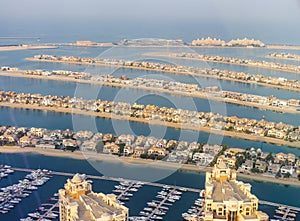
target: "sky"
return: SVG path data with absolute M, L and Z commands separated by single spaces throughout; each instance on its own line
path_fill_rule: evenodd
M 197 37 L 206 37 L 210 35 L 214 37 L 220 37 L 226 40 L 233 37 L 255 37 L 270 41 L 281 42 L 288 38 L 291 43 L 300 41 L 300 0 L 294 0 L 171 0 L 112 0 L 108 1 L 94 0 L 0 0 L 0 36 L 28 34 L 60 38 L 73 36 L 75 37 L 87 38 L 93 36 L 104 40 L 135 37 L 149 37 L 182 38 L 187 41 Z

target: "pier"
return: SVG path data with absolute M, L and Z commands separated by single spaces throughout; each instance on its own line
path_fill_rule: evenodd
M 159 212 L 159 208 L 165 205 L 169 204 L 166 202 L 171 195 L 177 190 L 193 192 L 201 194 L 201 189 L 191 188 L 179 186 L 162 184 L 160 183 L 146 182 L 142 182 L 144 185 L 166 188 L 166 187 L 171 189 L 169 193 L 164 197 L 162 201 L 157 201 L 158 205 L 147 215 L 146 220 L 150 220 L 154 216 L 156 212 Z M 291 221 L 295 219 L 297 213 L 300 212 L 300 208 L 295 206 L 291 206 L 279 203 L 271 202 L 263 200 L 259 200 L 259 204 L 271 206 L 278 207 L 276 215 L 273 217 L 277 219 Z M 122 198 L 123 194 L 125 193 L 132 187 L 136 184 L 141 182 L 137 180 L 128 179 L 111 177 L 103 176 L 91 175 L 87 175 L 87 178 L 91 179 L 95 179 L 109 181 L 123 182 L 127 182 L 130 184 L 126 188 L 117 198 Z M 75 175 L 74 173 L 55 171 L 49 171 L 49 175 L 53 175 L 71 177 Z M 12 167 L 11 169 L 15 171 L 27 172 L 30 173 L 36 170 L 33 169 L 19 168 Z M 57 207 L 56 203 L 49 209 L 49 213 L 56 207 Z M 202 210 L 198 210 L 197 216 L 201 214 Z
M 159 210 L 164 204 L 165 206 L 166 201 L 170 198 L 169 197 L 173 195 L 173 193 L 177 190 L 174 188 L 161 200 L 163 201 L 159 201 L 159 203 L 152 211 L 151 213 L 150 211 L 150 214 L 146 216 L 146 220 L 151 220 L 151 219 L 153 216 L 154 215 L 158 212 L 159 212 Z
M 126 189 L 121 192 L 120 195 L 117 196 L 118 201 L 119 200 L 122 200 L 122 197 L 133 187 L 135 183 L 130 183 L 126 188 Z
M 57 207 L 59 207 L 59 202 L 58 202 L 54 204 L 48 209 L 47 210 L 47 211 L 38 218 L 37 221 L 42 221 L 46 219 L 44 218 L 47 218 L 52 212 L 53 214 L 53 210 Z M 49 205 L 51 205 L 50 203 Z
M 289 206 L 283 204 L 271 202 L 262 200 L 259 200 L 259 204 L 267 205 L 277 207 L 282 207 L 289 208 L 291 210 L 298 211 L 299 213 L 300 209 L 299 207 Z
M 87 175 L 87 178 L 94 179 L 110 181 L 122 182 L 127 181 L 127 182 L 136 183 L 141 181 L 136 180 L 132 180 L 128 179 L 111 177 L 101 176 L 91 175 Z M 179 189 L 191 192 L 201 193 L 201 189 L 199 189 L 184 187 L 172 185 L 167 185 L 170 187 L 175 189 Z M 52 176 L 53 175 L 64 176 L 72 177 L 76 174 L 75 173 L 61 172 L 55 171 L 51 171 Z M 150 182 L 144 182 L 143 181 L 144 185 L 159 187 L 163 187 L 167 184 L 156 183 Z M 19 168 L 11 168 L 16 171 L 27 172 L 31 173 L 30 172 L 34 171 L 33 169 Z

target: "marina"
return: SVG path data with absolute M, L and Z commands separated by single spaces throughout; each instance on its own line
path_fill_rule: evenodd
M 130 197 L 132 197 L 134 192 L 137 192 L 139 188 L 141 188 L 143 184 L 143 182 L 139 182 L 123 181 L 118 185 L 116 185 L 114 190 L 111 192 L 114 192 L 115 195 L 117 195 L 117 199 L 122 203 L 120 204 L 124 204 L 124 201 L 129 201 Z
M 0 165 L 0 180 L 3 178 L 7 178 L 8 176 L 14 172 L 15 171 L 11 169 L 11 166 L 5 165 Z
M 274 218 L 282 221 L 294 221 L 297 215 L 298 211 L 295 211 L 289 208 L 290 207 L 284 207 L 283 206 L 279 207 L 279 208 L 275 210 L 275 213 Z
M 39 170 L 33 170 L 28 174 L 27 174 L 23 180 L 19 180 L 19 183 L 4 187 L 1 188 L 0 197 L 0 213 L 5 214 L 7 213 L 15 207 L 15 205 L 19 204 L 22 200 L 22 198 L 25 198 L 29 196 L 32 192 L 36 190 L 41 186 L 45 184 L 50 178 L 49 173 L 47 170 L 43 170 L 37 169 Z
M 198 198 L 197 200 L 196 198 L 194 205 L 189 209 L 188 210 L 188 211 L 182 214 L 182 216 L 185 220 L 190 221 L 188 220 L 193 219 L 197 217 L 202 218 L 203 216 L 202 217 L 203 209 L 203 204 L 204 198 Z
M 300 10 L 298 1 L 180 1 L 100 1 L 92 0 L 88 2 L 31 0 L 25 3 L 13 1 L 3 1 L 0 10 L 1 25 L 0 42 L 0 221 L 214 221 L 300 221 L 300 117 L 300 28 Z
M 20 221 L 34 221 L 32 220 L 41 221 L 46 221 L 57 220 L 59 217 L 59 212 L 58 210 L 59 206 L 58 199 L 56 198 L 49 198 L 48 200 L 52 202 L 50 203 L 45 203 L 41 204 L 41 206 L 36 209 L 36 212 L 32 212 L 27 214 L 29 215 L 25 218 L 21 218 Z M 53 195 L 57 197 L 57 193 L 56 193 Z
M 203 198 L 200 196 L 203 190 L 159 183 L 143 182 L 135 180 L 131 180 L 120 178 L 109 177 L 103 176 L 87 175 L 88 178 L 93 180 L 112 181 L 118 182 L 112 191 L 117 195 L 117 199 L 122 203 L 129 201 L 131 197 L 143 187 L 148 186 L 159 187 L 160 189 L 155 196 L 155 198 L 150 201 L 146 202 L 146 206 L 140 211 L 138 216 L 130 216 L 130 220 L 163 220 L 165 216 L 175 203 L 181 199 L 181 195 L 185 192 L 193 192 L 198 194 L 199 196 L 186 212 L 182 213 L 182 218 L 189 221 L 195 217 L 202 217 L 203 207 Z M 74 175 L 73 173 L 43 170 L 40 169 L 36 170 L 5 166 L 11 170 L 27 172 L 26 179 L 28 179 L 32 187 L 28 186 L 29 190 L 23 189 L 23 197 L 26 197 L 40 185 L 43 185 L 41 181 L 40 184 L 37 180 L 45 179 L 56 176 L 70 177 Z M 29 221 L 36 220 L 43 221 L 56 220 L 58 211 L 57 193 L 48 199 L 50 203 L 43 203 L 37 208 L 35 212 L 31 212 L 27 214 L 27 217 L 19 219 L 23 221 Z M 258 202 L 262 205 L 275 206 L 279 209 L 275 210 L 274 220 L 287 221 L 296 221 L 297 219 L 299 208 L 276 203 L 261 200 Z M 11 199 L 16 203 L 21 200 L 21 196 L 19 195 L 13 195 Z M 13 208 L 13 203 L 6 202 L 5 211 L 8 211 Z M 13 187 L 7 187 L 1 189 L 13 189 Z M 19 182 L 24 184 L 24 179 Z M 16 198 L 19 196 L 20 199 Z
M 168 212 L 170 206 L 171 206 L 178 200 L 180 200 L 182 192 L 170 187 L 171 186 L 165 185 L 164 186 L 161 191 L 159 191 L 155 197 L 158 198 L 147 203 L 147 207 L 146 207 L 141 211 L 139 213 L 140 216 L 131 217 L 130 220 L 136 221 L 139 220 L 163 220 L 163 216 Z

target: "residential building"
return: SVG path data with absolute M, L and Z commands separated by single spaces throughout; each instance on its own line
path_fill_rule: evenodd
M 280 166 L 282 165 L 278 164 L 274 163 L 275 164 L 270 164 L 268 167 L 268 172 L 272 174 L 277 174 L 280 170 Z
M 280 169 L 281 174 L 287 174 L 288 173 L 292 175 L 294 173 L 294 169 L 293 166 L 282 166 Z
M 217 162 L 218 164 L 222 162 L 223 162 L 231 168 L 234 168 L 235 166 L 236 161 L 236 157 L 234 156 L 228 157 L 224 155 L 220 155 L 217 160 Z
M 251 184 L 241 182 L 236 180 L 236 172 L 228 167 L 224 162 L 220 162 L 220 164 L 216 164 L 211 172 L 206 172 L 205 193 L 204 210 L 204 214 L 203 221 L 208 221 L 268 221 L 268 215 L 258 210 L 258 198 L 251 193 Z
M 246 160 L 245 163 L 244 162 L 241 166 L 243 172 L 249 171 L 250 172 L 252 170 L 253 166 L 253 161 L 251 160 Z
M 261 172 L 265 172 L 266 171 L 268 166 L 267 162 L 261 160 L 257 160 L 255 163 L 255 168 L 259 170 Z
M 115 195 L 113 194 L 94 193 L 92 190 L 92 186 L 90 182 L 85 179 L 85 175 L 76 174 L 72 179 L 68 179 L 66 184 L 64 185 L 64 189 L 59 189 L 59 203 L 60 221 L 78 220 L 93 221 L 128 221 L 128 214 L 129 210 L 124 206 L 118 203 Z

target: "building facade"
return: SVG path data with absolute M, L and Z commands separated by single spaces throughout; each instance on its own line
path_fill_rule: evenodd
M 92 186 L 90 182 L 86 180 L 84 175 L 75 174 L 72 179 L 68 179 L 66 184 L 64 185 L 64 189 L 59 189 L 59 201 L 60 221 L 128 221 L 128 216 L 129 210 L 124 206 L 118 203 L 115 195 L 113 194 L 94 193 L 92 190 Z
M 236 180 L 236 172 L 227 167 L 224 162 L 219 162 L 221 163 L 215 165 L 212 171 L 206 173 L 205 193 L 204 214 L 203 221 L 269 221 L 268 215 L 258 210 L 258 199 L 255 195 L 251 194 L 251 185 L 246 183 L 241 182 Z

